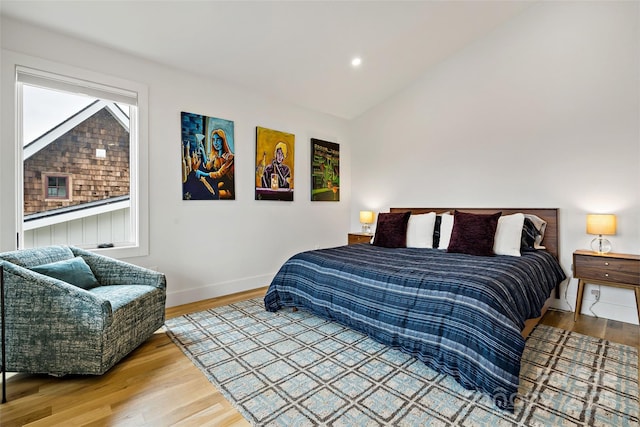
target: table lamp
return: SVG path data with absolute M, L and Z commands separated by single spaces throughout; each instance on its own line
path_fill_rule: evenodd
M 370 224 L 373 224 L 374 214 L 372 211 L 360 211 L 359 215 L 360 221 L 362 225 L 362 232 L 365 233 L 369 234 L 371 233 L 371 229 Z
M 602 235 L 615 235 L 616 231 L 616 216 L 612 214 L 587 214 L 587 225 L 586 232 L 589 234 L 593 234 L 599 236 L 592 239 L 591 246 L 592 250 L 601 254 L 610 252 L 612 248 L 610 242 Z

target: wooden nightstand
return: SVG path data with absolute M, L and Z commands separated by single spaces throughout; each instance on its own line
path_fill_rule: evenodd
M 371 239 L 374 235 L 370 233 L 363 233 L 359 232 L 361 233 L 348 233 L 348 245 L 363 243 L 370 243 Z
M 615 253 L 599 254 L 595 252 L 584 250 L 578 250 L 573 253 L 573 267 L 574 277 L 579 279 L 576 307 L 574 315 L 574 321 L 577 320 L 581 310 L 584 288 L 585 283 L 590 283 L 634 290 L 638 314 L 640 321 L 640 255 L 622 254 Z

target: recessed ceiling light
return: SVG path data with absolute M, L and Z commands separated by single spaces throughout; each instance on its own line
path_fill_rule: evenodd
M 352 59 L 351 64 L 353 67 L 357 67 L 361 65 L 362 61 L 360 57 L 356 57 Z

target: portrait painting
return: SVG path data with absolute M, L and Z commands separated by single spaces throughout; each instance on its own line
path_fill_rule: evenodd
M 182 170 L 182 200 L 235 200 L 234 135 L 234 122 L 232 121 L 193 113 L 181 112 L 181 141 Z
M 318 139 L 311 138 L 311 201 L 340 201 L 340 177 L 339 154 L 339 144 Z
M 294 189 L 294 165 L 295 135 L 261 127 L 256 127 L 256 165 L 255 200 L 270 200 L 293 201 Z

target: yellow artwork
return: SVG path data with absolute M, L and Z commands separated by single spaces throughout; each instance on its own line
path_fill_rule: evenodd
M 294 183 L 294 165 L 295 135 L 261 127 L 256 127 L 256 171 L 255 182 L 256 187 L 255 200 L 274 200 L 293 201 Z

